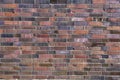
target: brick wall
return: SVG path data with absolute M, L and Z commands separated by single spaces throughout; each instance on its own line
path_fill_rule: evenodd
M 0 79 L 19 79 L 21 80 L 26 79 L 30 80 L 35 79 L 56 79 L 87 80 L 120 80 L 120 63 L 119 65 L 120 59 L 120 17 L 120 1 L 118 0 L 0 0 Z

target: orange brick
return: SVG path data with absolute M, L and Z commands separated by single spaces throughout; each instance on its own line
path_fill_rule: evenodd
M 31 50 L 32 49 L 31 46 L 21 46 L 21 49 L 24 50 Z
M 44 66 L 45 67 L 35 66 L 34 69 L 35 70 L 47 71 L 49 70 L 49 68 Z
M 120 26 L 111 26 L 113 27 L 109 26 L 111 27 L 107 27 L 107 30 L 120 30 Z
M 95 12 L 100 13 L 105 12 L 103 11 L 105 10 L 101 9 L 96 8 L 98 9 L 93 9 L 93 13 L 97 13 Z
M 65 55 L 61 55 L 58 54 L 54 55 L 54 58 L 65 58 Z
M 107 53 L 108 54 L 120 54 L 120 52 L 118 51 L 109 50 Z
M 84 9 L 90 7 L 86 4 L 78 4 L 74 7 L 77 8 L 83 8 Z
M 96 0 L 93 0 L 93 4 L 98 4 L 96 3 L 105 4 L 106 2 L 106 0 L 98 0 L 100 1 Z
M 52 22 L 48 21 L 47 21 L 40 22 L 40 25 L 43 26 L 48 26 L 52 25 Z
M 91 38 L 100 39 L 106 38 L 106 36 L 104 35 L 99 35 L 95 34 L 91 36 L 93 37 Z
M 13 25 L 14 24 L 13 21 L 5 21 L 4 23 L 7 25 Z
M 18 56 L 18 54 L 14 53 L 15 54 L 10 53 L 10 54 L 4 56 L 4 58 L 17 58 Z
M 8 8 L 18 8 L 18 5 L 16 4 L 5 4 L 5 7 Z
M 53 58 L 53 55 L 51 54 L 40 54 L 39 58 L 47 58 L 45 59 L 49 58 Z
M 7 16 L 11 17 L 12 16 L 18 16 L 18 13 L 6 12 L 5 11 L 4 15 Z
M 70 8 L 74 8 L 77 7 L 73 4 L 68 4 L 67 7 Z
M 92 17 L 88 17 L 84 19 L 87 21 L 92 21 Z
M 103 23 L 101 22 L 96 22 L 93 21 L 89 22 L 89 25 L 92 26 L 99 26 L 97 27 L 103 26 Z
M 81 34 L 88 34 L 88 30 L 76 30 L 75 29 L 74 34 L 78 35 Z
M 37 12 L 37 9 L 36 8 L 32 8 L 31 10 L 30 8 L 30 12 Z
M 58 17 L 66 17 L 66 14 L 64 13 L 56 13 L 55 16 Z
M 48 42 L 49 40 L 49 38 L 37 38 L 37 42 Z
M 87 63 L 86 62 L 82 63 L 79 63 L 77 62 L 73 64 L 69 64 L 69 69 L 72 70 L 83 70 L 87 65 Z M 77 63 L 79 64 L 76 64 Z
M 48 19 L 50 19 L 50 21 L 55 21 L 55 19 L 56 18 L 52 17 Z
M 120 47 L 111 47 L 110 50 L 113 51 L 120 51 Z
M 5 21 L 4 23 L 8 25 L 18 25 L 20 23 L 16 21 Z
M 24 54 L 36 54 L 34 53 L 36 52 L 32 51 L 28 50 L 30 51 L 24 50 L 21 52 Z
M 19 21 L 20 26 L 21 25 L 30 26 L 32 25 L 32 22 L 30 21 Z
M 49 36 L 48 34 L 38 34 L 37 37 L 46 38 L 50 37 Z
M 3 32 L 3 29 L 0 29 L 0 34 L 4 33 Z
M 86 12 L 85 9 L 72 9 L 72 11 L 71 9 L 72 13 L 82 13 Z

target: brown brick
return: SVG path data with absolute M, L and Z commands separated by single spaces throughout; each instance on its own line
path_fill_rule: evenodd
M 3 79 L 13 79 L 13 76 L 5 75 L 0 75 L 0 78 Z
M 36 78 L 34 79 L 47 79 L 47 75 L 38 75 L 34 77 Z
M 86 55 L 80 54 L 76 54 L 75 56 L 74 54 L 75 58 L 88 58 L 88 56 Z
M 56 55 L 55 53 L 54 58 L 65 58 L 66 56 L 62 54 L 63 55 L 57 54 Z

